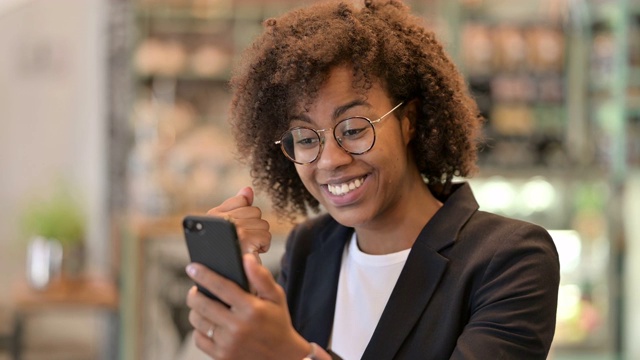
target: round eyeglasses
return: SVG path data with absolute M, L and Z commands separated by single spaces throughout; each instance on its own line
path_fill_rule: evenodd
M 298 164 L 304 165 L 312 163 L 318 159 L 324 145 L 324 138 L 321 133 L 332 130 L 334 138 L 340 147 L 348 153 L 354 155 L 360 155 L 365 153 L 372 149 L 375 143 L 376 137 L 374 124 L 379 122 L 399 108 L 405 102 L 403 101 L 376 120 L 371 120 L 366 117 L 358 116 L 348 118 L 340 121 L 332 128 L 318 130 L 306 127 L 295 127 L 286 131 L 275 144 L 280 145 L 282 151 L 287 158 Z

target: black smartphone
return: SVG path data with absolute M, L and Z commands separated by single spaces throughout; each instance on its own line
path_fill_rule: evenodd
M 191 261 L 202 264 L 223 276 L 233 281 L 246 291 L 249 291 L 248 281 L 244 271 L 240 246 L 235 226 L 232 222 L 219 217 L 187 215 L 182 222 L 186 242 Z M 212 299 L 220 301 L 217 297 L 196 283 L 199 291 Z

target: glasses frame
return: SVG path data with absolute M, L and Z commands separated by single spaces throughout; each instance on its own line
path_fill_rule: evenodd
M 301 165 L 309 165 L 318 160 L 324 148 L 325 140 L 324 132 L 331 131 L 336 142 L 340 147 L 343 150 L 349 154 L 354 155 L 361 155 L 370 151 L 375 144 L 377 136 L 374 124 L 379 123 L 405 103 L 402 101 L 386 113 L 375 120 L 370 120 L 369 118 L 362 116 L 353 116 L 341 120 L 332 127 L 323 129 L 315 129 L 308 127 L 300 126 L 289 129 L 281 135 L 280 140 L 274 141 L 275 144 L 280 146 L 281 150 L 286 157 L 286 158 L 295 163 Z M 360 152 L 352 152 L 344 148 L 341 141 L 337 137 L 334 130 L 342 123 L 355 118 L 359 118 L 368 121 L 373 130 L 373 140 L 370 147 L 364 151 Z M 306 162 L 297 161 L 287 154 L 283 142 L 283 138 L 292 131 L 297 129 L 305 129 L 313 131 L 317 135 L 320 140 L 320 143 L 317 156 L 313 160 Z

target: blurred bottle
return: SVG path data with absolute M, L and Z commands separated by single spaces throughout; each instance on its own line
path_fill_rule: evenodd
M 43 237 L 35 237 L 29 244 L 27 252 L 26 273 L 28 283 L 35 289 L 43 289 L 56 277 L 60 274 L 62 262 L 62 245 L 57 241 L 49 240 Z

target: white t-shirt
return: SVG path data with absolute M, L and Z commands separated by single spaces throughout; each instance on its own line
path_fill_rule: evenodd
M 358 247 L 355 232 L 343 253 L 338 288 L 330 348 L 345 360 L 357 360 L 361 358 L 370 340 L 393 289 L 406 262 L 410 249 L 404 250 L 396 253 L 381 255 L 370 255 L 362 252 Z

